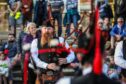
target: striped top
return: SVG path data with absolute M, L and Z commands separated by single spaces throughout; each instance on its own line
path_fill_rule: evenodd
M 48 0 L 48 5 L 51 5 L 52 11 L 54 11 L 59 12 L 61 9 L 62 6 L 63 8 L 64 4 L 63 0 Z

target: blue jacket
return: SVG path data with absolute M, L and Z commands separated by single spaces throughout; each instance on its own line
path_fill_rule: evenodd
M 10 42 L 5 42 L 4 44 L 3 42 L 2 48 L 1 46 L 0 51 L 4 52 L 5 49 L 9 50 L 9 52 L 7 56 L 8 58 L 12 58 L 15 57 L 16 53 L 17 55 L 17 42 L 9 43 Z
M 126 35 L 126 24 L 123 24 L 121 28 L 118 28 L 118 25 L 115 25 L 112 29 L 110 33 L 111 36 L 120 35 L 122 36 L 120 37 L 125 37 Z
M 19 36 L 17 40 L 17 51 L 18 53 L 22 53 L 22 51 L 23 39 L 27 34 L 23 31 L 22 30 L 19 34 Z

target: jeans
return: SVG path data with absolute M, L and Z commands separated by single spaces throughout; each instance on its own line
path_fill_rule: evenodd
M 74 28 L 77 28 L 77 14 L 73 14 L 73 15 L 67 13 L 67 24 L 66 33 L 69 37 L 70 33 L 70 25 L 72 21 L 74 25 Z M 78 33 L 75 33 L 75 37 L 77 34 Z
M 52 24 L 55 24 L 55 20 L 57 20 L 58 24 L 58 36 L 61 36 L 62 32 L 62 14 L 59 12 L 52 12 L 53 20 L 54 18 L 54 23 Z
M 13 27 L 16 25 L 22 25 L 23 23 L 23 15 L 21 14 L 20 18 L 16 20 L 14 17 L 15 16 L 9 16 L 9 25 Z

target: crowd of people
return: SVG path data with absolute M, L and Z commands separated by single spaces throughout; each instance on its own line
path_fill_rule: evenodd
M 28 0 L 8 0 L 8 8 L 10 13 L 9 14 L 9 22 L 10 30 L 13 34 L 15 32 L 14 30 L 17 26 L 22 29 L 29 22 L 34 21 L 37 26 L 38 29 L 42 24 L 46 24 L 50 26 L 54 26 L 55 24 L 55 20 L 57 20 L 58 26 L 58 31 L 57 35 L 60 36 L 61 36 L 62 32 L 62 20 L 63 22 L 62 14 L 65 13 L 64 24 L 64 26 L 67 26 L 66 33 L 68 36 L 70 33 L 70 23 L 74 22 L 74 26 L 76 29 L 77 25 L 77 22 L 79 18 L 78 17 L 79 15 L 78 10 L 77 6 L 78 8 L 78 0 L 67 1 L 59 0 L 56 1 L 52 0 L 40 0 L 36 1 Z
M 115 16 L 113 13 L 110 5 L 108 0 L 103 0 L 103 2 L 98 2 L 99 14 L 98 22 L 96 19 L 91 18 L 90 24 L 89 28 L 85 31 L 79 31 L 81 32 L 74 31 L 73 33 L 76 45 L 78 45 L 78 48 L 74 49 L 71 47 L 63 36 L 65 36 L 62 30 L 65 26 L 66 37 L 71 37 L 71 23 L 74 27 L 74 30 L 78 30 L 79 24 L 78 26 L 78 21 L 82 18 L 78 10 L 78 0 L 7 0 L 9 15 L 8 14 L 9 30 L 8 39 L 0 48 L 0 84 L 4 83 L 5 84 L 13 84 L 13 79 L 14 77 L 12 73 L 14 68 L 17 64 L 21 64 L 21 68 L 23 72 L 23 83 L 26 84 L 66 84 L 122 84 L 126 84 L 126 58 L 125 54 L 126 38 L 125 40 L 126 32 L 125 16 L 126 10 L 125 0 L 115 0 Z M 96 46 L 98 45 L 97 40 L 95 36 L 101 30 L 101 41 L 99 44 L 101 48 L 100 48 L 102 59 L 102 72 L 100 75 L 93 72 L 94 67 L 93 62 L 94 64 Z M 71 76 L 66 75 L 63 70 L 65 69 L 74 70 Z M 22 29 L 17 38 L 16 36 L 16 28 Z M 98 32 L 93 33 L 96 25 L 94 24 L 98 24 Z M 77 50 L 78 49 L 85 49 L 88 51 L 87 53 Z M 58 32 L 55 32 L 56 28 L 55 21 L 57 21 Z M 116 18 L 113 26 L 111 19 Z M 62 13 L 65 13 L 65 16 L 63 17 Z M 94 22 L 92 25 L 92 20 Z M 9 82 L 6 81 L 9 80 Z M 99 63 L 100 65 L 100 60 Z

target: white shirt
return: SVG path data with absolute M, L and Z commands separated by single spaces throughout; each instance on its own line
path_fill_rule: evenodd
M 58 80 L 56 84 L 71 84 L 71 77 L 63 77 L 65 78 L 60 78 L 62 79 Z
M 122 68 L 126 69 L 126 61 L 123 57 L 123 41 L 119 41 L 121 42 L 118 42 L 115 50 L 114 58 L 115 64 L 121 67 Z
M 9 67 L 10 65 L 8 57 L 6 60 L 0 60 L 0 76 L 3 75 L 6 77 L 8 77 L 9 71 Z
M 39 40 L 35 39 L 32 41 L 31 48 L 31 55 L 33 59 L 36 64 L 36 66 L 41 68 L 46 69 L 46 68 L 48 64 L 48 63 L 45 62 L 40 60 L 38 57 L 38 51 L 37 44 L 38 42 L 37 41 Z M 71 63 L 75 58 L 74 52 L 71 50 L 69 55 L 66 57 L 67 61 L 67 63 Z M 59 42 L 62 43 L 64 42 L 64 38 L 60 37 L 59 38 Z M 69 46 L 67 42 L 65 42 L 65 47 L 68 48 L 69 48 Z

